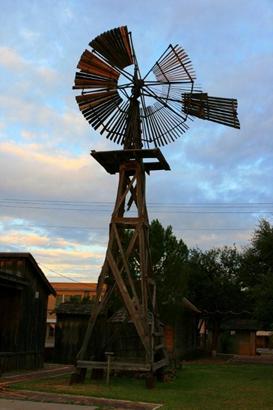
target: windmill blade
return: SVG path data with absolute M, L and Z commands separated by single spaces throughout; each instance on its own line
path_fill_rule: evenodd
M 77 67 L 80 71 L 76 72 L 73 89 L 82 89 L 82 94 L 76 97 L 79 108 L 86 119 L 90 123 L 94 129 L 98 129 L 101 134 L 105 133 L 107 138 L 117 142 L 121 143 L 123 137 L 128 107 L 127 103 L 123 104 L 123 100 L 119 94 L 118 90 L 126 96 L 126 87 L 131 88 L 131 83 L 119 85 L 118 80 L 125 66 L 132 64 L 132 55 L 129 36 L 126 27 L 120 27 L 109 31 L 95 38 L 90 44 L 99 55 L 86 49 L 81 56 Z M 130 76 L 126 76 L 128 77 L 130 82 Z
M 79 105 L 79 107 L 87 121 L 92 125 L 94 129 L 98 129 L 102 135 L 105 131 L 107 133 L 106 137 L 112 139 L 116 140 L 116 138 L 119 134 L 116 132 L 115 125 L 116 123 L 122 115 L 122 111 L 119 107 L 122 102 L 122 99 L 119 95 L 117 91 L 103 91 L 101 92 L 88 94 L 77 96 L 76 99 Z
M 123 101 L 122 100 L 117 92 L 118 91 L 109 91 L 103 92 L 105 91 L 101 92 L 81 95 L 76 97 L 76 99 L 79 105 L 80 110 L 83 111 L 87 109 L 87 108 L 91 108 L 99 106 L 105 103 L 106 102 L 111 103 L 111 101 L 116 100 L 118 105 L 119 104 Z
M 148 72 L 144 78 L 144 85 L 142 91 L 143 100 L 141 109 L 142 131 L 142 139 L 148 146 L 151 142 L 156 146 L 162 146 L 174 141 L 180 136 L 189 128 L 186 122 L 188 115 L 181 111 L 181 95 L 184 93 L 192 93 L 194 88 L 195 74 L 190 59 L 184 50 L 179 46 L 169 45 L 165 51 Z M 154 104 L 145 107 L 145 98 L 154 99 Z M 151 72 L 155 77 L 155 81 L 147 79 Z
M 195 73 L 193 69 L 191 61 L 183 48 L 178 45 L 173 46 L 171 43 L 165 51 L 148 72 L 144 78 L 145 80 L 152 70 L 156 78 L 160 83 L 179 82 L 189 83 L 193 83 L 196 78 Z
M 182 96 L 182 108 L 183 112 L 189 115 L 214 122 L 222 124 L 228 126 L 236 128 L 240 128 L 240 125 L 237 114 L 237 99 L 214 97 L 208 96 L 207 93 L 183 93 Z
M 88 44 L 108 61 L 111 66 L 115 66 L 121 69 L 133 64 L 133 54 L 132 50 L 128 31 L 127 26 L 123 26 L 105 32 L 98 36 Z
M 119 74 L 114 68 L 110 66 L 99 58 L 93 53 L 88 50 L 85 50 L 81 57 L 77 66 L 77 68 L 78 68 L 83 71 L 88 73 L 117 80 L 119 76 Z
M 144 92 L 148 90 L 154 95 L 155 101 L 159 101 L 174 110 L 181 115 L 181 94 L 186 93 L 191 93 L 195 90 L 196 92 L 199 91 L 195 86 L 194 82 L 195 80 L 195 74 L 191 62 L 186 53 L 180 46 L 169 45 L 165 51 L 148 72 L 144 78 Z M 156 81 L 152 81 L 147 79 L 150 73 L 154 74 Z
M 87 50 L 85 50 L 81 57 L 77 66 L 80 70 L 80 72 L 76 72 L 75 81 L 73 89 L 79 89 L 108 88 L 116 88 L 118 79 L 120 75 L 118 71 L 117 71 L 99 58 L 93 53 Z
M 175 141 L 178 138 L 189 128 L 184 119 L 179 116 L 175 114 L 177 113 L 171 111 L 160 103 L 153 104 L 155 105 L 146 107 L 145 110 L 141 109 L 142 129 L 142 140 L 149 146 L 150 143 L 154 144 L 156 148 L 157 147 L 163 146 Z
M 179 137 L 190 127 L 186 124 L 187 116 L 181 110 L 181 102 L 173 101 L 161 96 L 148 87 L 145 87 L 143 95 L 155 100 L 154 104 L 146 107 L 145 102 L 145 98 L 140 111 L 140 115 L 142 123 L 142 139 L 148 146 L 151 142 L 157 147 L 166 145 Z

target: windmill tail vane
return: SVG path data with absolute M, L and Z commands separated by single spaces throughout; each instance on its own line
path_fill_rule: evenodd
M 122 146 L 122 150 L 104 151 L 100 152 L 92 151 L 91 154 L 109 174 L 120 174 L 116 200 L 109 228 L 109 240 L 105 258 L 99 277 L 95 302 L 77 360 L 75 372 L 71 380 L 78 382 L 83 380 L 87 368 L 103 369 L 109 373 L 109 369 L 143 371 L 154 374 L 168 365 L 168 356 L 165 346 L 162 327 L 158 314 L 155 282 L 153 278 L 149 241 L 149 225 L 145 189 L 145 177 L 152 171 L 171 170 L 159 147 L 172 143 L 189 129 L 189 120 L 197 118 L 214 122 L 236 128 L 240 127 L 237 112 L 237 99 L 210 97 L 196 85 L 196 76 L 190 59 L 184 49 L 178 45 L 169 45 L 147 73 L 142 78 L 138 64 L 131 35 L 125 25 L 105 32 L 98 36 L 89 43 L 91 50 L 86 49 L 82 54 L 78 63 L 73 90 L 81 90 L 81 94 L 76 96 L 76 100 L 83 115 L 92 127 L 110 140 Z M 120 311 L 111 316 L 110 299 L 117 294 L 120 301 Z M 127 322 L 125 335 L 118 326 L 119 321 Z M 132 272 L 132 267 L 130 263 L 132 259 L 136 260 L 137 272 Z M 124 356 L 131 346 L 130 356 L 119 360 L 120 355 Z M 110 366 L 110 357 L 115 354 Z M 128 341 L 121 344 L 123 337 Z M 126 338 L 130 333 L 130 343 Z M 103 327 L 104 335 L 99 334 Z M 104 355 L 108 352 L 107 361 Z M 103 321 L 103 326 L 97 325 Z M 100 340 L 99 346 L 95 340 Z
M 240 128 L 240 126 L 237 114 L 237 99 L 226 98 L 212 97 L 207 95 L 207 93 L 194 93 L 190 94 L 184 93 L 182 96 L 183 111 L 188 114 L 202 119 L 206 119 L 215 122 L 228 126 L 236 128 Z

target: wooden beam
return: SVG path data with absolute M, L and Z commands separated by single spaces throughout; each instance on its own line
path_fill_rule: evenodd
M 146 329 L 144 327 L 147 323 L 140 320 L 140 312 L 137 311 L 132 300 L 129 295 L 127 288 L 120 274 L 120 272 L 117 266 L 114 258 L 110 249 L 108 249 L 107 254 L 107 258 L 111 267 L 114 276 L 116 281 L 123 300 L 128 311 L 131 319 L 135 326 L 138 334 L 147 353 L 150 353 L 149 337 L 148 337 Z
M 151 365 L 149 364 L 141 363 L 127 362 L 123 362 L 115 361 L 114 358 L 111 362 L 111 369 L 115 370 L 140 371 L 146 372 L 151 370 Z M 77 368 L 96 369 L 107 369 L 107 362 L 99 361 L 88 361 L 78 360 L 77 363 Z

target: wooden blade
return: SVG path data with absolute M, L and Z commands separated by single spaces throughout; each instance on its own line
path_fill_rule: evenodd
M 116 80 L 118 79 L 119 75 L 119 73 L 113 68 L 100 59 L 93 53 L 87 50 L 85 50 L 80 59 L 77 68 L 78 68 L 84 72 L 108 78 L 112 78 Z
M 133 55 L 130 42 L 127 26 L 123 26 L 103 33 L 90 42 L 89 45 L 108 61 L 109 64 L 114 67 L 115 66 L 121 69 L 133 64 Z
M 158 81 L 163 82 L 181 82 L 190 83 L 194 81 L 196 77 L 190 60 L 184 49 L 177 45 L 175 46 L 170 45 L 160 58 L 155 64 L 152 69 L 153 72 Z
M 101 92 L 77 96 L 76 99 L 79 105 L 80 110 L 82 111 L 87 109 L 88 108 L 98 107 L 98 106 L 102 105 L 106 102 L 110 103 L 112 100 L 116 100 L 120 103 L 122 100 L 119 96 L 117 92 L 118 91 L 112 91 L 110 92 Z
M 223 124 L 224 125 L 236 128 L 240 128 L 240 125 L 237 114 L 237 99 L 215 97 L 211 97 L 206 94 L 208 93 L 183 93 L 182 96 L 182 108 L 183 112 L 189 115 L 214 122 Z
M 116 89 L 118 79 L 120 74 L 114 69 L 95 55 L 95 54 L 87 50 L 85 50 L 81 57 L 77 66 L 81 71 L 76 73 L 74 85 L 73 89 L 78 89 L 89 88 L 87 89 L 99 88 Z
M 184 93 L 189 93 L 200 91 L 195 86 L 194 82 L 196 77 L 190 60 L 184 50 L 179 46 L 168 45 L 169 46 L 148 72 L 144 78 L 144 84 L 142 105 L 141 109 L 142 131 L 142 140 L 149 146 L 150 142 L 156 146 L 162 146 L 174 141 L 179 137 L 183 135 L 189 127 L 186 123 L 187 117 L 181 110 L 182 101 L 181 96 Z M 155 102 L 153 105 L 146 106 L 145 101 L 146 97 L 153 98 Z M 149 80 L 148 77 L 151 72 L 155 75 L 157 81 Z
M 118 117 L 120 116 L 119 109 L 119 105 L 123 102 L 117 91 L 103 91 L 101 92 L 93 93 L 77 96 L 76 99 L 79 105 L 79 107 L 87 121 L 96 129 L 100 128 L 102 134 L 106 129 L 106 124 L 110 123 L 108 120 L 114 113 Z M 110 129 L 107 128 L 108 133 L 107 137 L 111 137 L 112 130 L 110 126 Z M 115 121 L 111 121 L 111 126 L 113 122 Z
M 105 77 L 97 76 L 80 72 L 77 72 L 75 78 L 73 89 L 91 89 L 89 90 L 96 89 L 111 89 L 115 90 L 117 87 L 117 81 L 114 79 L 110 79 Z

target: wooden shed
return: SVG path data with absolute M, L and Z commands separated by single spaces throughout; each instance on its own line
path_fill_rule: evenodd
M 257 321 L 253 319 L 238 318 L 234 319 L 228 319 L 224 321 L 221 325 L 220 330 L 220 336 L 218 342 L 218 352 L 223 353 L 235 354 L 240 355 L 256 355 L 256 331 L 259 329 Z
M 78 352 L 80 349 L 86 330 L 91 311 L 91 303 L 76 303 L 66 302 L 59 305 L 56 309 L 56 315 L 57 319 L 55 329 L 55 338 L 54 361 L 60 363 L 74 363 Z
M 101 360 L 105 359 L 103 356 L 105 351 L 111 351 L 115 352 L 115 356 L 134 357 L 136 362 L 144 353 L 143 347 L 132 323 L 129 319 L 124 307 L 110 317 L 99 317 L 98 322 L 97 330 L 94 334 L 90 348 L 90 356 L 95 351 L 101 355 Z M 56 312 L 57 319 L 55 337 L 55 361 L 62 363 L 74 363 L 77 354 L 81 346 L 92 307 L 92 304 L 71 303 L 67 302 L 62 304 L 57 307 Z M 181 310 L 177 316 L 177 320 L 175 325 L 162 324 L 165 340 L 165 345 L 171 359 L 178 359 L 189 356 L 197 350 L 198 326 L 200 312 L 187 298 L 182 298 Z M 102 339 L 108 331 L 112 338 L 104 340 Z M 100 333 L 100 327 L 103 327 L 104 331 Z
M 177 312 L 176 317 L 175 323 L 171 325 L 167 323 L 164 326 L 164 331 L 166 347 L 169 354 L 170 358 L 177 360 L 190 357 L 196 352 L 198 345 L 198 325 L 201 312 L 197 307 L 190 302 L 187 298 L 183 297 L 180 310 Z
M 9 370 L 38 368 L 43 366 L 43 359 L 46 327 L 47 303 L 49 294 L 55 294 L 55 292 L 42 271 L 33 257 L 30 253 L 5 253 L 1 252 L 0 255 L 0 362 L 0 371 L 4 372 Z

